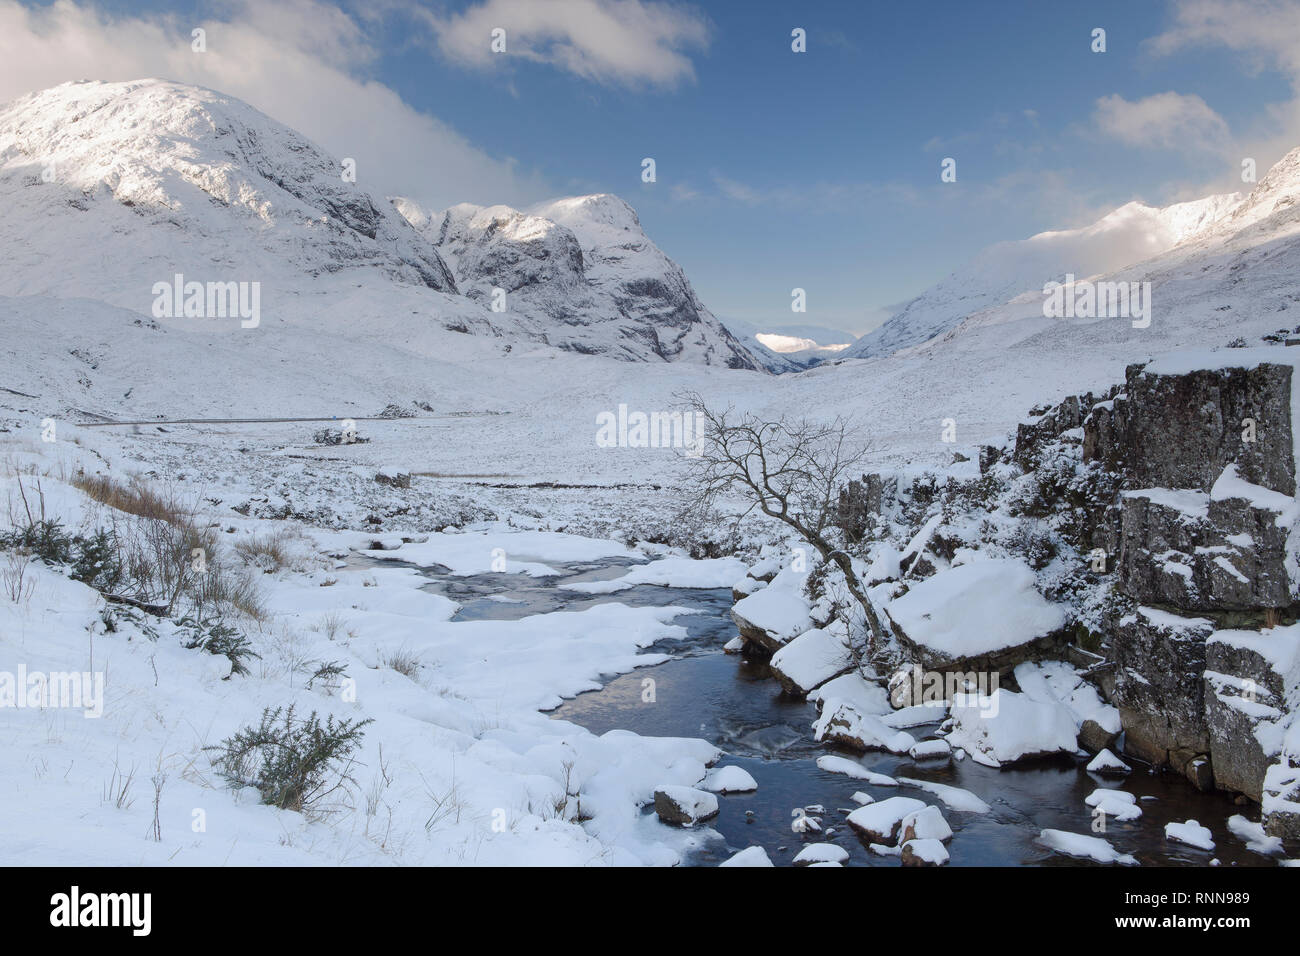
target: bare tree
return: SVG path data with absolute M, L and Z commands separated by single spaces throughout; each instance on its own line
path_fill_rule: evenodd
M 866 444 L 855 442 L 849 421 L 839 416 L 829 423 L 782 418 L 767 420 L 749 413 L 738 413 L 730 406 L 723 410 L 711 409 L 697 393 L 688 393 L 682 399 L 700 430 L 695 448 L 684 460 L 696 494 L 688 509 L 697 517 L 726 508 L 726 501 L 738 495 L 748 503 L 735 517 L 737 524 L 756 510 L 789 526 L 827 562 L 837 565 L 853 598 L 862 608 L 868 628 L 868 653 L 873 655 L 885 636 L 877 614 L 853 566 L 852 557 L 835 543 L 835 514 L 840 488 L 856 475 L 867 450 Z

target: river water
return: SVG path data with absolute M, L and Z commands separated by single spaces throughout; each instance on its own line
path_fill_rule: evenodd
M 762 660 L 725 653 L 721 646 L 737 634 L 729 615 L 731 591 L 640 586 L 602 596 L 557 589 L 557 584 L 620 577 L 633 561 L 607 560 L 564 565 L 548 562 L 561 574 L 538 578 L 503 573 L 456 577 L 439 568 L 422 569 L 431 580 L 427 587 L 462 604 L 454 620 L 507 619 L 610 602 L 642 606 L 683 606 L 694 611 L 674 621 L 688 632 L 684 638 L 661 642 L 645 651 L 673 653 L 675 659 L 609 679 L 600 690 L 582 694 L 551 713 L 600 734 L 619 728 L 645 735 L 701 737 L 725 752 L 719 766 L 734 764 L 747 770 L 759 784 L 754 793 L 719 795 L 720 813 L 706 824 L 718 834 L 685 862 L 692 865 L 715 865 L 746 846 L 762 845 L 776 865 L 789 865 L 804 844 L 828 839 L 850 853 L 846 865 L 899 866 L 897 857 L 874 855 L 844 821 L 855 791 L 863 790 L 878 800 L 901 794 L 939 805 L 955 834 L 948 845 L 951 865 L 1090 865 L 1050 851 L 1035 841 L 1044 827 L 1104 837 L 1119 851 L 1132 854 L 1144 865 L 1274 865 L 1274 859 L 1251 852 L 1225 825 L 1237 812 L 1257 821 L 1258 807 L 1236 807 L 1226 794 L 1200 794 L 1179 776 L 1154 772 L 1126 757 L 1134 772 L 1122 778 L 1099 778 L 1084 772 L 1085 760 L 1065 757 L 998 771 L 967 760 L 937 764 L 884 753 L 853 754 L 814 743 L 810 728 L 818 713 L 812 704 L 785 696 Z M 949 810 L 934 796 L 911 786 L 879 787 L 816 767 L 816 757 L 837 752 L 878 773 L 924 779 L 970 790 L 993 808 L 987 814 Z M 1085 797 L 1098 787 L 1118 787 L 1138 796 L 1144 815 L 1132 823 L 1108 821 L 1105 834 L 1093 834 Z M 1212 831 L 1217 849 L 1210 853 L 1165 840 L 1165 823 L 1195 819 Z M 801 835 L 791 831 L 792 810 L 821 804 L 825 833 Z M 655 702 L 642 702 L 642 681 L 655 679 Z M 920 740 L 935 728 L 918 726 L 907 731 Z

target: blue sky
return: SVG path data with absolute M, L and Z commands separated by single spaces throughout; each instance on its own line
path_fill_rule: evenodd
M 649 235 L 685 268 L 703 299 L 720 316 L 765 324 L 797 322 L 863 331 L 991 242 L 1089 222 L 1131 198 L 1161 203 L 1240 188 L 1239 159 L 1255 155 L 1262 170 L 1300 140 L 1295 101 L 1300 62 L 1300 15 L 1294 2 L 1201 0 L 1186 2 L 779 2 L 764 0 L 671 5 L 638 0 L 476 0 L 460 3 L 280 3 L 39 5 L 0 0 L 0 22 L 28 30 L 27 47 L 62 32 L 100 37 L 109 51 L 63 65 L 70 77 L 127 78 L 131 70 L 210 85 L 246 99 L 342 155 L 359 155 L 380 186 L 438 205 L 459 199 L 517 204 L 563 194 L 612 191 L 634 204 Z M 0 95 L 51 84 L 51 66 L 0 66 Z M 208 28 L 211 53 L 200 60 L 182 49 L 192 23 Z M 789 296 L 796 285 L 807 290 L 808 313 L 792 316 Z M 490 27 L 506 28 L 507 53 L 490 54 Z M 957 183 L 940 182 L 940 161 L 957 159 Z M 657 182 L 641 183 L 642 157 L 656 159 Z M 792 28 L 807 30 L 807 53 L 791 52 Z M 1106 53 L 1089 49 L 1094 27 L 1106 29 Z

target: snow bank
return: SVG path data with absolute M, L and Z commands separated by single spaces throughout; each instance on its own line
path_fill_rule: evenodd
M 562 589 L 591 594 L 612 593 L 640 585 L 703 589 L 729 588 L 746 569 L 744 563 L 734 558 L 722 558 L 697 560 L 684 557 L 667 557 L 631 568 L 627 574 L 613 580 L 565 583 L 558 585 Z

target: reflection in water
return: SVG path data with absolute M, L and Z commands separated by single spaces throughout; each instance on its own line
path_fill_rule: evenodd
M 609 679 L 604 687 L 564 703 L 552 716 L 577 723 L 598 734 L 620 728 L 647 735 L 702 737 L 727 752 L 721 763 L 741 766 L 758 781 L 758 792 L 720 797 L 721 813 L 708 824 L 717 834 L 688 862 L 711 866 L 750 845 L 763 845 L 775 863 L 788 865 L 803 844 L 828 840 L 850 852 L 849 865 L 899 866 L 896 857 L 874 856 L 843 821 L 859 789 L 878 799 L 903 794 L 939 804 L 955 834 L 948 846 L 952 865 L 1092 865 L 1047 851 L 1035 839 L 1044 827 L 1091 834 L 1092 817 L 1083 800 L 1096 787 L 1120 787 L 1138 796 L 1144 816 L 1130 823 L 1109 822 L 1103 836 L 1122 852 L 1131 853 L 1146 865 L 1206 865 L 1214 858 L 1224 865 L 1273 865 L 1273 859 L 1252 853 L 1226 827 L 1227 818 L 1237 812 L 1258 820 L 1258 807 L 1236 807 L 1225 794 L 1199 794 L 1180 777 L 1149 772 L 1133 760 L 1134 772 L 1121 780 L 1094 777 L 1082 770 L 1086 761 L 1066 757 L 1001 771 L 966 761 L 936 764 L 882 753 L 847 755 L 875 773 L 922 779 L 971 790 L 993 808 L 985 815 L 944 808 L 937 797 L 913 787 L 882 788 L 817 768 L 815 758 L 830 751 L 812 741 L 810 727 L 817 713 L 811 704 L 784 696 L 763 661 L 722 653 L 721 646 L 736 634 L 728 613 L 732 600 L 728 590 L 696 590 L 643 586 L 600 596 L 558 589 L 560 581 L 601 580 L 623 575 L 630 560 L 555 566 L 561 574 L 544 578 L 499 574 L 458 577 L 425 568 L 432 580 L 428 587 L 463 604 L 455 620 L 506 619 L 608 603 L 687 606 L 697 611 L 674 622 L 688 631 L 684 639 L 662 642 L 646 651 L 673 653 L 676 659 Z M 1217 850 L 1205 852 L 1164 840 L 1164 824 L 1193 818 L 1212 830 Z M 791 809 L 822 804 L 824 833 L 801 835 L 790 831 Z M 655 680 L 654 702 L 643 700 L 643 680 Z M 935 728 L 922 726 L 908 731 L 921 740 Z

